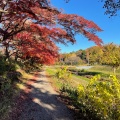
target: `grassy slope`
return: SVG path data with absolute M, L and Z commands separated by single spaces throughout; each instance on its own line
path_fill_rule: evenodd
M 7 119 L 8 114 L 12 109 L 14 105 L 14 99 L 18 96 L 19 96 L 21 90 L 25 89 L 25 84 L 27 81 L 28 80 L 33 76 L 31 74 L 27 74 L 24 70 L 18 69 L 17 71 L 21 73 L 22 75 L 21 79 L 20 77 L 20 82 L 17 82 L 14 84 L 15 88 L 13 88 L 12 93 L 12 95 L 10 96 L 4 96 L 4 100 L 0 102 L 0 120 L 1 120 L 4 119 L 2 120 Z
M 86 78 L 81 76 L 74 75 L 72 74 L 70 83 L 73 87 L 77 87 L 79 84 L 86 85 L 88 84 L 89 80 L 89 79 Z M 55 73 L 56 73 L 58 68 L 54 67 L 47 67 L 46 70 L 49 75 L 53 77 L 51 78 L 54 80 L 52 80 L 55 85 L 57 85 L 58 88 L 60 88 L 60 84 L 58 80 L 57 79 L 56 77 L 55 79 Z
M 113 74 L 113 71 L 111 67 L 107 66 L 103 66 L 97 65 L 98 66 L 94 66 L 93 68 L 87 70 L 88 74 L 89 72 L 94 73 L 96 72 L 97 74 L 97 72 L 100 73 L 101 76 L 105 77 L 109 77 L 109 75 Z M 80 76 L 73 74 L 72 75 L 72 79 L 71 77 L 72 81 L 72 86 L 76 87 L 77 86 L 80 84 L 85 85 L 83 86 L 87 85 L 90 80 L 91 79 L 87 78 L 83 75 L 84 76 Z M 48 68 L 46 69 L 48 74 L 54 76 L 56 72 L 60 67 L 61 66 L 48 66 L 50 67 L 46 67 Z M 116 74 L 119 78 L 120 77 L 119 73 L 120 75 L 120 70 L 119 68 L 116 72 Z M 55 76 L 53 81 L 54 83 L 55 81 Z M 59 82 L 60 81 L 57 81 L 57 85 Z
M 108 66 L 103 66 L 99 65 L 95 66 L 87 71 L 98 72 L 102 73 L 102 74 L 107 76 L 112 75 L 114 74 L 113 71 L 112 67 Z M 117 68 L 115 75 L 116 74 L 118 78 L 120 78 L 120 68 L 118 70 Z
M 67 95 L 68 97 L 68 99 L 66 100 L 66 99 L 62 101 L 64 101 L 68 101 L 69 102 L 65 104 L 69 105 L 70 102 L 70 106 L 72 106 L 71 110 L 73 108 L 76 114 L 75 115 L 76 119 L 83 119 L 90 117 L 94 118 L 96 116 L 91 116 L 91 113 L 87 112 L 89 113 L 85 114 L 87 113 L 83 114 L 84 112 L 83 110 L 82 112 L 83 108 L 81 111 L 80 107 L 81 109 L 80 103 L 79 105 L 77 99 L 76 95 L 77 96 L 75 92 L 73 91 L 68 90 L 62 93 L 62 95 L 66 97 Z M 99 73 L 103 76 L 101 77 L 108 76 L 109 74 L 113 74 L 113 73 L 110 67 L 106 66 L 95 66 L 95 67 L 88 70 L 86 71 L 85 69 L 85 72 L 95 73 Z M 79 85 L 77 84 L 87 85 L 89 81 L 89 79 L 85 78 L 84 74 L 83 76 L 73 75 L 72 73 L 72 86 L 76 87 Z M 57 81 L 58 81 L 56 77 L 52 77 L 54 76 L 56 71 L 57 71 L 56 67 L 48 67 L 46 70 L 49 75 L 52 75 L 51 80 L 53 83 Z M 119 75 L 120 71 L 119 73 L 119 69 L 116 74 Z M 70 89 L 72 90 L 71 87 Z M 56 85 L 55 83 L 54 85 Z M 89 119 L 85 119 L 87 120 Z

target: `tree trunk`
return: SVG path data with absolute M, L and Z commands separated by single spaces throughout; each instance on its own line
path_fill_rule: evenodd
M 5 52 L 5 61 L 7 61 L 7 58 L 9 62 L 9 56 L 10 58 L 8 48 L 6 45 Z
M 16 53 L 15 58 L 15 62 L 17 62 L 18 57 Z
M 116 67 L 113 67 L 113 71 L 115 75 L 116 72 Z

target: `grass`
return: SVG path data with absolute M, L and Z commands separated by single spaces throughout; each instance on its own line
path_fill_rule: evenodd
M 71 67 L 67 66 L 69 70 L 70 68 L 71 72 L 73 69 L 73 73 L 77 71 L 79 73 L 77 74 L 72 74 L 71 77 L 71 81 L 69 83 L 72 87 L 76 87 L 80 84 L 86 86 L 89 82 L 92 77 L 99 74 L 104 79 L 108 78 L 112 73 L 113 75 L 112 68 L 109 66 L 104 66 L 98 65 L 94 66 L 94 67 L 87 70 L 79 70 L 75 68 L 75 66 L 73 67 L 69 66 Z M 59 81 L 56 77 L 55 79 L 55 74 L 57 71 L 61 66 L 49 66 L 48 68 L 47 66 L 47 70 L 46 68 L 48 74 L 53 77 L 50 78 L 52 79 L 52 83 L 59 88 L 61 87 L 60 80 Z M 116 74 L 118 77 L 119 78 L 120 69 L 119 68 L 116 72 Z
M 81 84 L 85 86 L 89 83 L 90 79 L 87 78 L 82 76 L 74 75 L 73 73 L 72 78 L 72 80 L 77 83 L 76 85 L 77 87 L 80 83 Z
M 76 87 L 80 84 L 84 85 L 85 87 L 87 85 L 90 80 L 91 79 L 85 78 L 85 77 L 72 74 L 71 77 L 71 79 L 69 83 L 72 87 Z M 61 81 L 56 78 L 55 75 L 58 69 L 57 69 L 53 67 L 47 67 L 46 70 L 49 75 L 53 77 L 51 78 L 54 85 L 57 85 L 58 88 L 62 87 L 61 86 Z
M 109 77 L 109 76 L 114 74 L 113 71 L 112 67 L 105 65 L 96 65 L 98 66 L 94 66 L 94 67 L 89 69 L 88 71 L 91 72 L 100 72 L 101 74 L 101 76 L 105 77 Z M 115 75 L 117 75 L 117 78 L 120 79 L 120 67 L 118 70 L 117 68 Z
M 89 117 L 94 119 L 97 116 L 95 115 L 94 117 L 94 112 L 92 113 L 93 112 L 88 110 L 90 109 L 86 109 L 88 108 L 84 106 L 85 99 L 83 102 L 83 104 L 80 104 L 78 100 L 78 94 L 77 87 L 80 83 L 81 84 L 85 86 L 89 83 L 90 79 L 91 78 L 86 78 L 86 75 L 89 75 L 93 77 L 94 76 L 98 74 L 100 74 L 103 79 L 101 80 L 106 80 L 108 79 L 110 74 L 113 74 L 113 72 L 112 72 L 110 67 L 108 66 L 96 66 L 88 70 L 78 70 L 74 68 L 71 68 L 75 71 L 73 72 L 77 72 L 75 70 L 79 71 L 79 75 L 75 74 L 72 74 L 71 78 L 72 80 L 67 87 L 66 85 L 65 88 L 60 91 L 62 96 L 68 100 L 65 99 L 65 101 L 68 101 L 67 103 L 65 102 L 67 105 L 71 106 L 72 110 L 76 111 L 76 110 L 79 112 L 75 112 L 76 119 L 89 119 Z M 49 67 L 47 68 L 47 72 L 50 76 L 51 74 L 51 81 L 56 83 L 58 82 L 59 84 L 59 80 L 55 76 L 55 74 L 57 71 L 56 66 L 55 68 L 53 67 Z M 116 74 L 119 75 L 119 69 Z M 56 86 L 56 84 L 52 84 L 55 86 Z M 59 87 L 58 90 L 60 87 L 59 85 Z M 92 104 L 91 102 L 90 105 Z M 87 103 L 86 106 L 88 105 Z M 91 90 L 92 92 L 92 89 Z M 87 98 L 86 99 L 87 101 Z
M 113 74 L 113 68 L 109 66 L 105 65 L 97 65 L 89 69 L 89 71 L 95 71 L 104 72 L 109 74 Z M 115 72 L 118 73 L 120 72 L 120 69 L 119 69 Z
M 62 85 L 60 81 L 55 77 L 55 74 L 57 70 L 53 68 L 47 67 L 46 70 L 48 77 L 49 75 L 49 79 L 51 83 L 51 85 L 56 89 L 54 90 L 59 91 Z
M 15 104 L 13 103 L 15 102 L 14 99 L 18 96 L 19 96 L 21 90 L 25 89 L 25 83 L 28 82 L 26 81 L 32 77 L 32 75 L 31 74 L 27 74 L 23 69 L 22 71 L 20 68 L 16 70 L 22 74 L 22 77 L 21 77 L 19 82 L 15 82 L 13 86 L 10 86 L 12 87 L 8 90 L 10 91 L 5 91 L 8 93 L 3 96 L 5 97 L 0 100 L 0 120 L 3 120 L 9 118 L 9 113 L 12 109 Z
M 17 89 L 11 89 L 13 90 L 7 92 L 10 92 L 6 94 L 8 95 L 4 95 L 4 98 L 1 98 L 0 105 L 0 119 L 2 120 L 5 116 L 5 119 L 8 115 L 8 112 L 11 110 L 13 105 L 14 105 L 13 98 L 17 95 L 19 94 L 19 90 Z M 13 94 L 10 93 L 11 91 L 12 93 Z
M 104 65 L 97 65 L 87 70 L 83 69 L 80 70 L 75 68 L 69 68 L 69 69 L 73 74 L 77 74 L 82 77 L 84 77 L 82 79 L 86 80 L 87 77 L 89 81 L 93 76 L 100 74 L 99 75 L 103 78 L 101 79 L 106 79 L 107 78 L 111 75 L 114 75 L 112 67 L 106 65 L 102 66 Z M 120 69 L 118 69 L 117 68 L 116 72 L 115 76 L 116 75 L 119 80 L 120 78 Z
M 64 103 L 65 101 L 66 106 L 67 104 L 69 108 L 75 111 L 77 111 L 78 110 L 77 95 L 78 97 L 77 92 L 78 91 L 76 91 L 79 84 L 81 84 L 85 86 L 88 84 L 89 80 L 88 78 L 84 78 L 84 77 L 72 74 L 71 73 L 71 78 L 68 82 L 65 80 L 67 83 L 68 84 L 63 84 L 61 83 L 65 81 L 62 80 L 57 78 L 55 75 L 58 69 L 57 69 L 53 67 L 47 67 L 46 70 L 47 74 L 52 77 L 49 78 L 51 79 L 49 79 L 52 84 L 53 88 L 54 88 L 58 91 L 60 92 L 61 98 Z M 75 114 L 76 117 L 76 119 L 79 113 L 77 113 L 75 112 L 76 116 Z

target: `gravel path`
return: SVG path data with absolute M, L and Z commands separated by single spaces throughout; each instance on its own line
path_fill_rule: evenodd
M 58 100 L 58 93 L 54 91 L 54 90 L 51 86 L 51 85 L 47 79 L 45 73 L 45 71 L 41 71 L 43 72 L 39 72 L 38 76 L 35 78 L 37 79 L 30 87 L 31 91 L 30 89 L 29 96 L 29 100 L 27 100 L 24 104 L 24 108 L 19 115 L 17 120 L 74 120 L 73 115 L 67 108 L 65 105 Z

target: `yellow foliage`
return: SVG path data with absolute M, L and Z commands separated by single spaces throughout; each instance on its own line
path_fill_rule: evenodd
M 120 119 L 120 83 L 118 79 L 114 75 L 110 75 L 109 80 L 103 81 L 100 79 L 100 75 L 93 77 L 87 87 L 85 87 L 81 85 L 79 85 L 77 89 L 78 93 L 78 101 L 81 105 L 82 104 L 88 108 L 86 109 L 88 109 L 97 115 L 102 120 L 120 120 L 119 117 Z

